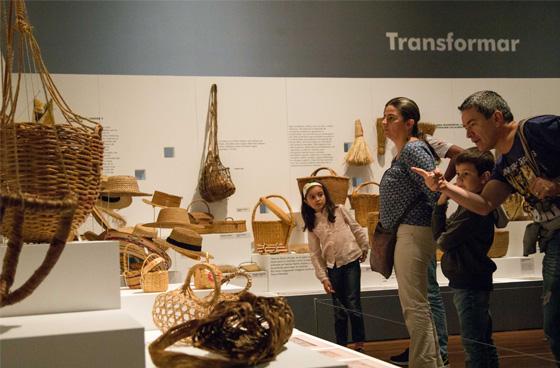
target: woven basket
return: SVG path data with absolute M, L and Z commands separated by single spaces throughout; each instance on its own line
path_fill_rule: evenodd
M 262 270 L 259 265 L 255 262 L 243 262 L 239 264 L 239 268 L 248 272 L 257 272 Z
M 376 212 L 369 212 L 367 215 L 367 221 L 368 237 L 370 241 L 373 239 L 373 235 L 379 221 L 379 212 L 375 211 Z
M 167 290 L 169 283 L 169 278 L 167 268 L 164 259 L 152 253 L 144 261 L 141 268 L 141 286 L 144 292 L 148 293 L 151 292 L 163 292 Z
M 241 294 L 248 291 L 252 284 L 251 276 L 243 272 L 239 272 L 230 274 L 224 277 L 219 284 L 217 277 L 212 278 L 214 279 L 213 291 L 205 297 L 201 298 L 195 295 L 190 286 L 191 279 L 196 271 L 200 269 L 204 269 L 212 273 L 214 272 L 213 268 L 203 262 L 190 267 L 185 281 L 181 288 L 159 294 L 155 299 L 152 311 L 153 322 L 163 333 L 175 326 L 191 320 L 205 318 L 217 303 L 223 300 L 237 300 Z M 247 282 L 245 286 L 241 291 L 234 293 L 221 293 L 221 286 L 238 276 L 246 278 Z M 183 339 L 182 343 L 190 343 Z
M 230 217 L 226 217 L 225 220 L 215 220 L 212 225 L 211 233 L 239 233 L 247 231 L 246 222 L 245 220 L 235 220 Z
M 325 185 L 334 203 L 344 205 L 348 194 L 349 184 L 349 178 L 344 176 L 338 176 L 334 170 L 326 167 L 320 167 L 311 173 L 311 175 L 307 177 L 297 178 L 299 189 L 301 193 L 305 184 L 314 181 L 318 181 Z M 321 176 L 317 176 L 317 173 L 322 170 L 328 170 L 331 175 Z
M 2 77 L 3 95 L 0 120 L 0 215 L 1 221 L 0 234 L 9 240 L 0 277 L 0 307 L 16 303 L 30 295 L 49 273 L 58 260 L 67 241 L 90 212 L 99 192 L 103 148 L 101 138 L 101 125 L 75 113 L 67 106 L 51 78 L 42 58 L 39 46 L 32 32 L 33 28 L 29 23 L 24 1 L 18 0 L 4 8 L 0 32 L 6 36 L 0 39 L 0 49 L 11 51 L 4 54 Z M 50 118 L 48 123 L 41 119 L 36 122 L 15 122 L 16 110 L 21 115 L 23 108 L 18 109 L 19 91 L 34 86 L 21 86 L 23 73 L 35 73 L 41 78 L 40 91 L 31 90 L 30 93 L 45 96 L 50 99 L 44 116 L 50 116 L 55 105 L 62 113 L 66 121 L 56 125 Z M 20 253 L 24 243 L 50 243 L 46 257 L 29 279 L 23 282 L 17 290 L 10 290 L 13 284 Z M 22 68 L 33 65 L 33 70 Z
M 261 197 L 255 206 L 252 213 L 252 226 L 255 250 L 261 245 L 271 244 L 274 245 L 283 245 L 287 247 L 292 231 L 295 226 L 295 221 L 292 209 L 287 200 L 280 195 L 270 195 L 265 197 Z M 289 221 L 281 220 L 267 220 L 269 221 L 261 220 L 257 221 L 255 218 L 257 210 L 263 201 L 263 198 L 269 199 L 274 198 L 279 198 L 284 202 L 289 212 L 286 216 Z
M 208 225 L 213 222 L 214 217 L 211 213 L 210 208 L 208 204 L 205 200 L 194 200 L 188 205 L 187 209 L 191 225 L 192 224 Z M 203 203 L 207 210 L 207 212 L 197 211 L 190 211 L 193 204 L 197 203 Z
M 236 188 L 231 178 L 229 169 L 222 164 L 219 154 L 217 116 L 218 111 L 217 102 L 217 85 L 213 84 L 210 91 L 209 103 L 207 117 L 207 132 L 208 144 L 206 156 L 199 179 L 198 188 L 202 198 L 209 202 L 219 201 L 228 197 L 235 193 Z
M 124 270 L 123 274 L 126 286 L 132 289 L 141 289 L 141 267 L 132 267 L 130 261 L 131 253 L 128 253 L 134 248 L 132 244 L 126 244 L 122 253 L 121 258 L 123 264 L 124 262 Z M 146 256 L 143 254 L 138 255 L 137 252 L 135 258 L 139 258 L 143 262 Z
M 213 288 L 214 284 L 214 278 L 218 278 L 217 279 L 220 284 L 224 276 L 220 270 L 217 265 L 210 263 L 208 259 L 206 259 L 205 264 L 212 268 L 213 273 L 205 269 L 197 268 L 194 273 L 194 285 L 196 289 L 209 289 Z
M 509 242 L 509 231 L 505 230 L 496 230 L 494 234 L 494 240 L 487 254 L 491 258 L 499 258 L 504 256 L 507 254 Z
M 379 186 L 379 184 L 373 181 L 367 181 L 357 186 L 349 197 L 350 202 L 351 206 L 355 211 L 355 217 L 357 222 L 363 227 L 367 227 L 367 217 L 369 212 L 375 212 L 379 211 L 379 194 L 371 193 L 358 193 L 358 191 L 368 185 L 374 185 Z

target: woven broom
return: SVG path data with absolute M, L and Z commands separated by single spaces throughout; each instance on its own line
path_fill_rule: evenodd
M 346 163 L 350 165 L 361 166 L 368 165 L 373 162 L 371 153 L 363 136 L 363 130 L 360 119 L 355 121 L 355 139 L 352 145 L 348 151 L 345 157 Z
M 383 128 L 382 121 L 383 123 L 383 118 L 377 118 L 376 122 L 376 126 L 377 140 L 378 148 L 377 146 L 378 155 L 384 155 L 385 152 L 386 140 L 385 132 Z

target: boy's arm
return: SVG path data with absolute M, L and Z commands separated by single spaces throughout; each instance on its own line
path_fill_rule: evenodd
M 438 247 L 444 251 L 444 252 L 456 247 L 460 246 L 469 235 L 477 231 L 479 222 L 478 219 L 479 217 L 463 208 L 459 208 L 451 217 L 447 223 L 447 227 L 437 235 L 434 231 L 434 237 Z M 434 213 L 434 217 L 437 210 L 437 208 L 442 206 L 436 206 Z
M 319 240 L 317 236 L 313 232 L 309 231 L 308 234 L 308 243 L 312 265 L 314 266 L 315 272 L 316 277 L 322 282 L 329 279 L 328 278 L 326 270 L 327 268 L 326 263 L 323 258 Z
M 435 242 L 446 229 L 446 213 L 448 206 L 447 200 L 445 203 L 440 203 L 439 199 L 438 202 L 434 208 L 432 215 L 432 232 Z

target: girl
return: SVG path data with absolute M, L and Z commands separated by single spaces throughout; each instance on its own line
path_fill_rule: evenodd
M 366 259 L 368 251 L 368 241 L 366 233 L 362 228 L 350 215 L 342 205 L 335 205 L 331 199 L 327 189 L 321 182 L 309 182 L 302 189 L 302 207 L 301 211 L 304 224 L 304 229 L 309 231 L 308 240 L 312 263 L 315 269 L 316 277 L 322 282 L 325 292 L 331 294 L 334 306 L 335 328 L 336 341 L 339 345 L 346 346 L 348 342 L 348 316 L 352 327 L 352 338 L 355 350 L 363 352 L 363 343 L 365 339 L 364 324 L 360 299 L 361 279 L 361 272 L 359 263 Z

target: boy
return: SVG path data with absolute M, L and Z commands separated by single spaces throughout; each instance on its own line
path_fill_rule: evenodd
M 449 285 L 452 289 L 461 329 L 462 343 L 465 351 L 466 367 L 498 367 L 498 355 L 492 340 L 492 322 L 489 310 L 489 299 L 492 288 L 492 275 L 497 265 L 486 255 L 493 241 L 495 218 L 493 213 L 483 216 L 459 206 L 446 223 L 447 196 L 442 193 L 433 212 L 432 223 L 433 236 L 438 246 L 444 253 L 441 263 L 443 273 L 449 280 Z M 494 158 L 490 152 L 481 152 L 474 148 L 470 148 L 456 156 L 455 166 L 457 174 L 457 185 L 467 191 L 475 193 L 480 193 L 490 178 L 494 165 Z

